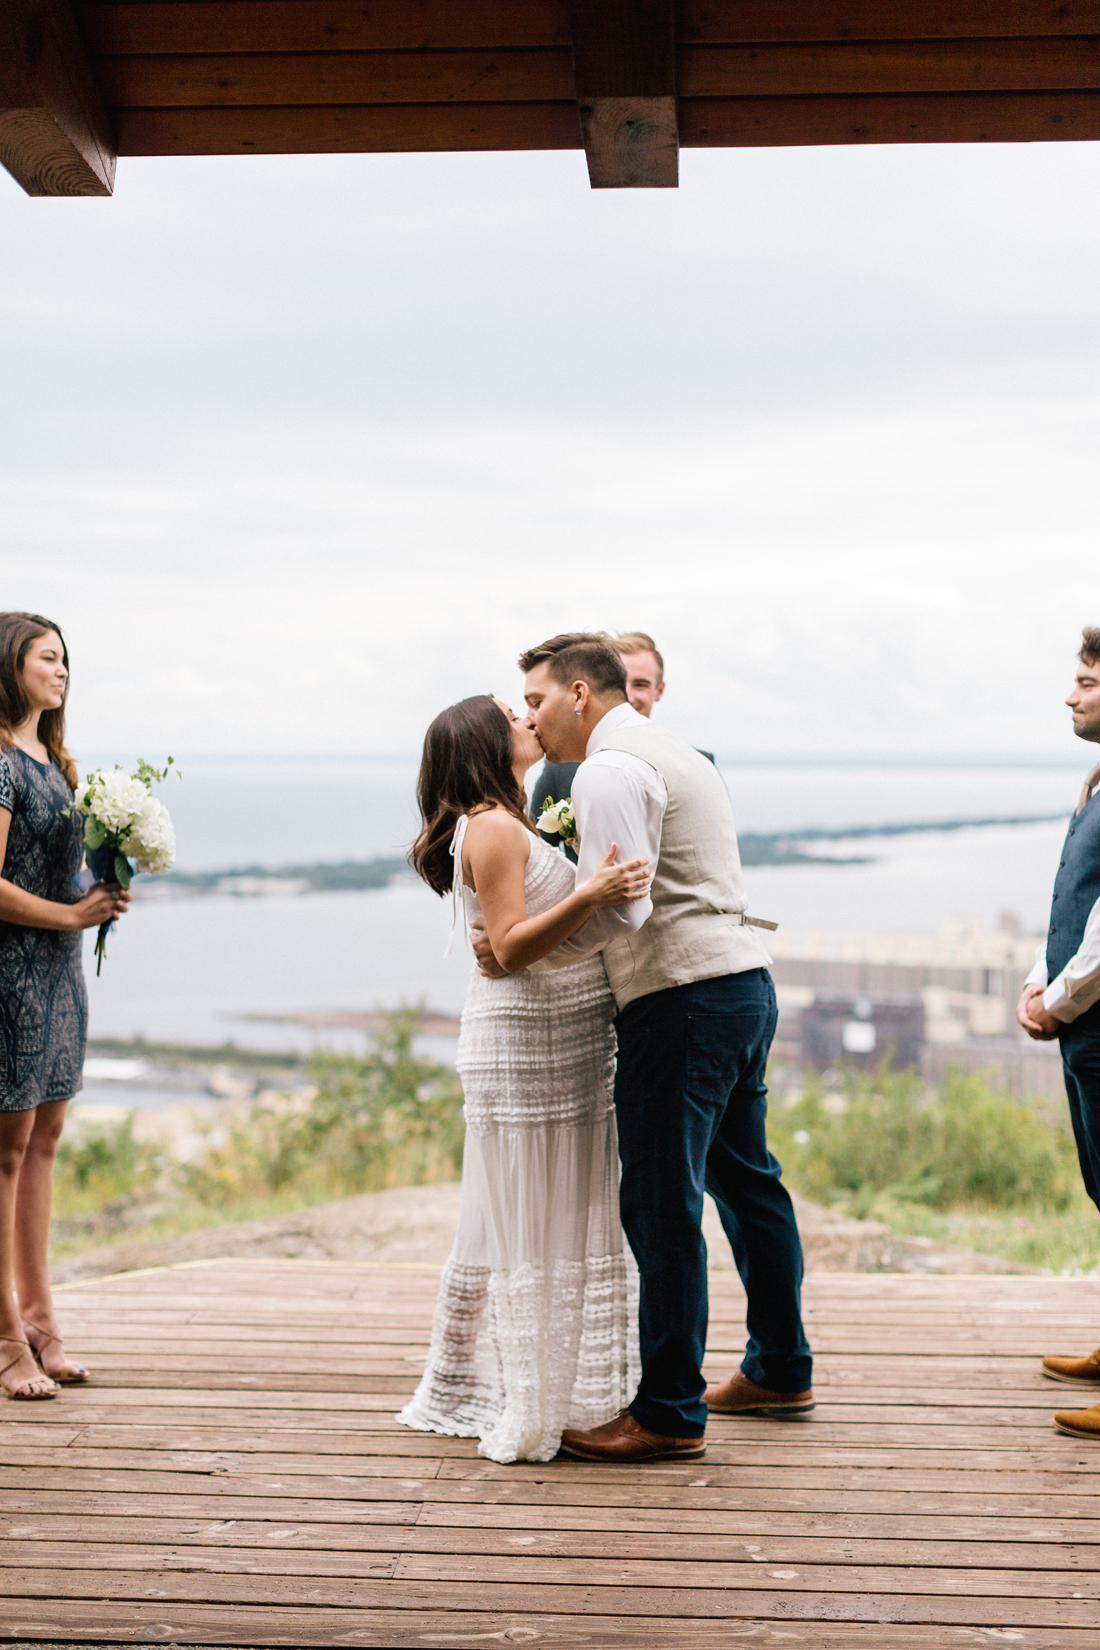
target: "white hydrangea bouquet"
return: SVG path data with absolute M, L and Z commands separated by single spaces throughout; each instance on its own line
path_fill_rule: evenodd
M 151 794 L 152 784 L 164 780 L 174 761 L 169 757 L 162 771 L 139 759 L 135 775 L 118 768 L 111 772 L 96 771 L 89 774 L 72 807 L 85 817 L 83 831 L 88 868 L 96 882 L 114 881 L 128 889 L 134 872 L 164 872 L 172 868 L 175 856 L 175 833 L 167 807 Z M 95 949 L 99 976 L 111 921 L 99 927 Z
M 559 835 L 563 843 L 575 849 L 580 842 L 570 797 L 556 803 L 549 796 L 544 802 L 540 816 L 537 822 L 538 829 L 547 835 Z

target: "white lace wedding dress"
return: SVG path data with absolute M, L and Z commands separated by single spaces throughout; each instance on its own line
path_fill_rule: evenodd
M 480 1439 L 479 1453 L 497 1462 L 552 1459 L 565 1425 L 596 1426 L 611 1418 L 632 1399 L 638 1380 L 636 1274 L 622 1235 L 618 1210 L 619 1167 L 612 1090 L 614 1066 L 614 1003 L 599 956 L 564 969 L 488 980 L 475 969 L 462 1017 L 457 1066 L 464 1086 L 466 1133 L 460 1214 L 454 1247 L 443 1271 L 426 1368 L 415 1395 L 397 1419 L 415 1429 Z M 533 837 L 525 878 L 526 914 L 538 916 L 572 890 L 575 869 L 563 855 Z M 460 883 L 465 818 L 454 833 L 455 881 Z M 461 888 L 468 920 L 481 915 L 476 895 Z

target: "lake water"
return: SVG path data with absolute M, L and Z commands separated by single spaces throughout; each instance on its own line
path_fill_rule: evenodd
M 461 938 L 446 958 L 451 906 L 412 880 L 382 890 L 285 898 L 199 898 L 140 902 L 111 937 L 101 980 L 88 965 L 92 1035 L 284 1049 L 340 1040 L 336 1035 L 247 1016 L 425 1001 L 434 1008 L 459 1011 L 471 962 Z M 1044 928 L 1064 822 L 829 844 L 830 850 L 875 856 L 872 865 L 748 869 L 745 875 L 751 910 L 792 930 L 814 929 L 931 932 L 946 918 L 975 917 L 991 928 L 1003 910 L 1013 911 L 1030 931 Z M 413 769 L 409 764 L 352 763 L 184 764 L 184 779 L 160 790 L 176 819 L 181 868 L 196 869 L 364 858 L 403 852 L 414 830 Z M 1075 768 L 723 767 L 740 829 L 761 831 L 1070 810 L 1088 764 Z

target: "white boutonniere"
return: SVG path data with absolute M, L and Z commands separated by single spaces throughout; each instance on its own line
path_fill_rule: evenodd
M 546 798 L 537 826 L 539 830 L 547 835 L 558 834 L 564 843 L 576 849 L 579 839 L 570 797 L 555 803 L 552 798 Z

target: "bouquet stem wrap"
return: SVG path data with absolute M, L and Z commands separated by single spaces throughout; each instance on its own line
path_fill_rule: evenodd
M 124 888 L 129 888 L 132 874 L 131 864 L 124 855 L 107 846 L 86 850 L 86 861 L 96 883 L 117 882 Z M 99 926 L 95 945 L 96 973 L 98 978 L 106 952 L 106 938 L 115 924 L 115 918 Z

